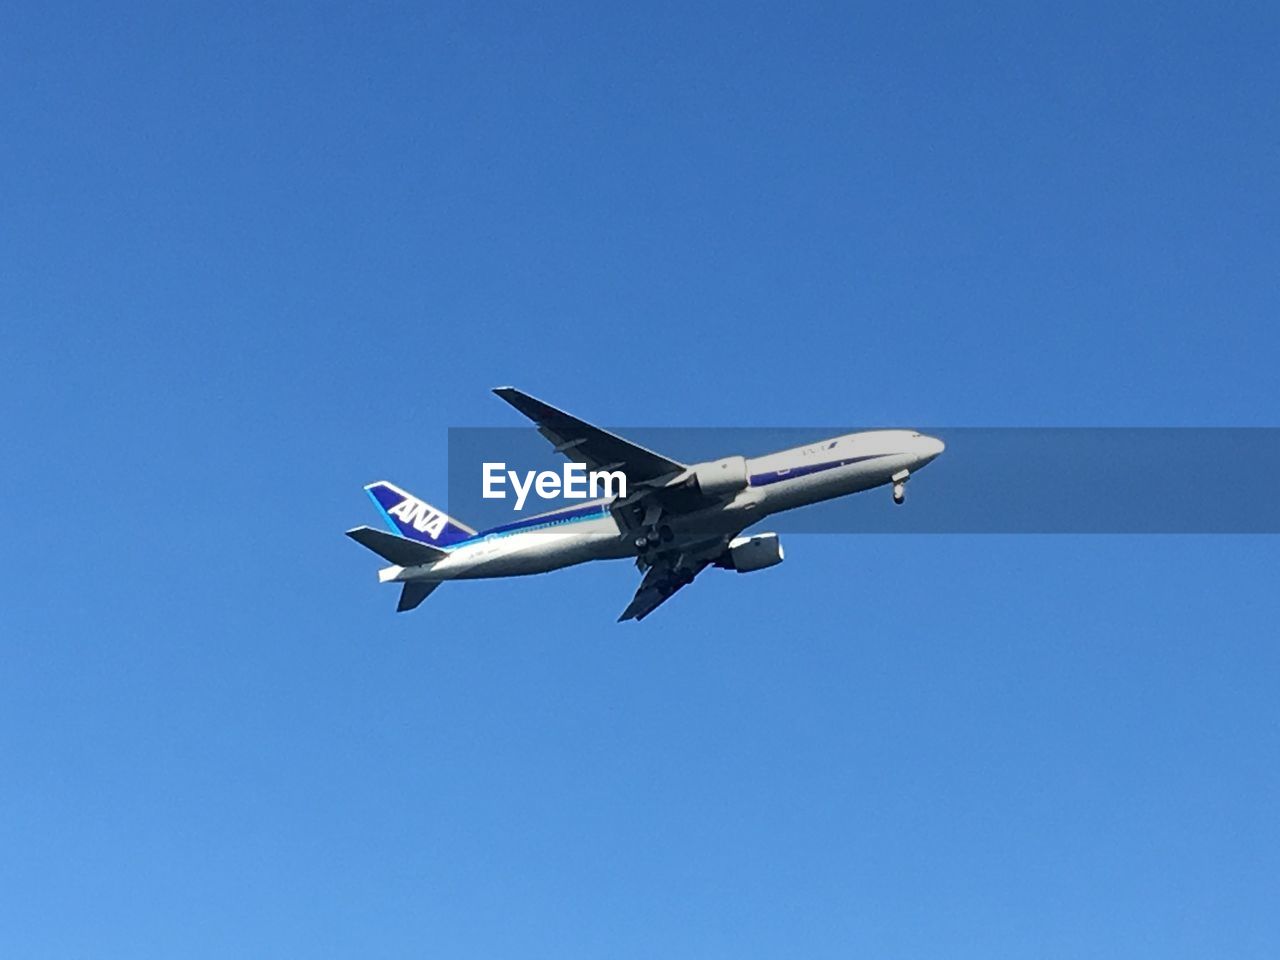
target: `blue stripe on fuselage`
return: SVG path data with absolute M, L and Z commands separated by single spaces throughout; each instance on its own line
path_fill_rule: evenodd
M 609 507 L 607 503 L 596 502 L 582 506 L 569 507 L 559 510 L 519 519 L 483 531 L 469 539 L 450 546 L 450 550 L 487 539 L 548 528 L 568 523 L 601 518 L 609 515 Z
M 576 519 L 584 519 L 593 515 L 603 515 L 608 513 L 608 504 L 592 503 L 584 506 L 569 507 L 531 517 L 522 518 L 491 528 L 476 536 L 481 537 L 502 533 L 522 531 L 536 527 L 547 526 Z
M 794 467 L 783 470 L 771 471 L 751 475 L 748 481 L 750 486 L 763 486 L 791 479 L 815 474 L 824 471 L 857 463 L 887 457 L 900 455 L 895 453 L 878 454 L 847 458 L 837 461 Z

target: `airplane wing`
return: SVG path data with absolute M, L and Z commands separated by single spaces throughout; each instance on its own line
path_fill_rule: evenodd
M 631 602 L 618 618 L 618 622 L 629 620 L 642 620 L 683 587 L 693 582 L 697 575 L 723 553 L 730 537 L 722 537 L 705 543 L 699 548 L 660 555 L 648 568 Z
M 494 388 L 495 393 L 532 421 L 540 433 L 554 444 L 556 449 L 572 461 L 584 463 L 592 470 L 623 470 L 630 487 L 684 471 L 686 466 L 584 421 L 539 400 L 513 387 Z
M 672 570 L 657 566 L 651 567 L 645 575 L 631 602 L 618 618 L 618 622 L 629 620 L 642 620 L 673 595 L 677 590 L 691 582 L 696 575 L 708 565 L 709 561 L 701 561 L 694 570 L 685 572 L 683 576 L 672 578 Z

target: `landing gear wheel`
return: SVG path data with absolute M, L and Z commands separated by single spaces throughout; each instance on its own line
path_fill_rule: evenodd
M 893 483 L 892 493 L 894 503 L 899 505 L 903 503 L 905 499 L 905 485 L 910 476 L 909 471 L 903 470 L 893 476 L 891 479 Z

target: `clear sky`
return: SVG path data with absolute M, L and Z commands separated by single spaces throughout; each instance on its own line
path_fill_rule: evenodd
M 17 4 L 0 8 L 0 350 L 2 555 L 0 611 L 0 955 L 7 957 L 1275 957 L 1280 951 L 1280 541 L 1273 537 L 792 536 L 785 565 L 747 578 L 713 571 L 640 626 L 613 624 L 637 579 L 625 562 L 516 581 L 446 586 L 406 617 L 344 528 L 376 519 L 360 485 L 385 476 L 429 498 L 446 484 L 446 429 L 519 422 L 487 389 L 508 382 L 609 425 L 1274 426 L 1280 422 L 1280 15 L 1275 4 L 810 5 L 782 4 Z M 946 499 L 945 457 L 911 496 Z M 1217 499 L 1248 463 L 1224 463 Z

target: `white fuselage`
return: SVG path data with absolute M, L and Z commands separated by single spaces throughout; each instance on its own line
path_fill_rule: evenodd
M 719 536 L 732 535 L 771 514 L 889 484 L 906 472 L 914 472 L 938 456 L 944 448 L 941 441 L 909 430 L 884 430 L 849 434 L 746 460 L 748 483 L 740 492 L 696 511 L 664 515 L 663 522 L 672 529 L 674 542 L 694 544 Z M 502 577 L 540 573 L 592 560 L 635 557 L 638 549 L 611 512 L 609 500 L 599 500 L 503 524 L 447 549 L 448 556 L 430 563 L 409 567 L 391 566 L 380 571 L 381 581 L 434 581 Z

